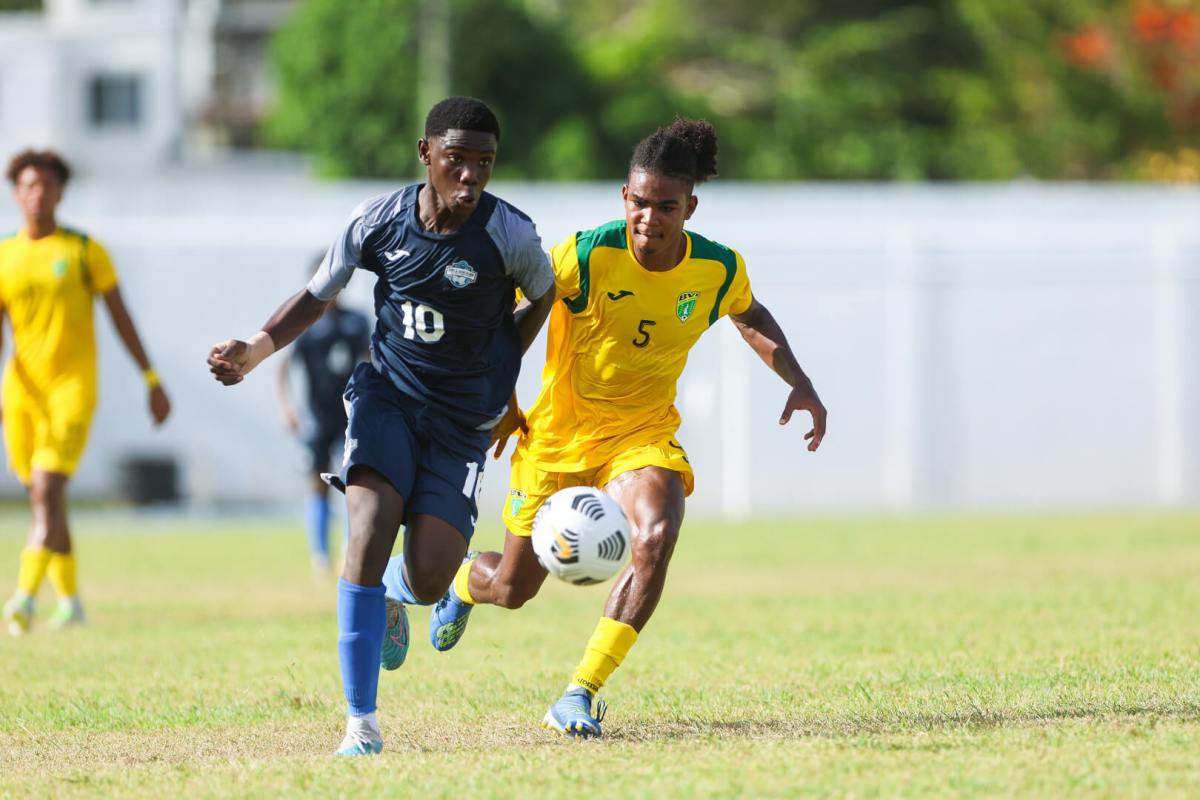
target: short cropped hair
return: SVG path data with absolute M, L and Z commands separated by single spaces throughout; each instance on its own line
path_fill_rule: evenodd
M 494 113 L 486 103 L 473 97 L 457 96 L 447 98 L 434 105 L 427 115 L 424 133 L 426 139 L 442 135 L 449 130 L 460 130 L 480 132 L 493 134 L 498 142 L 500 138 L 500 125 Z
M 65 185 L 71 176 L 71 169 L 65 161 L 57 152 L 48 149 L 40 151 L 33 149 L 26 149 L 13 157 L 10 161 L 5 175 L 13 186 L 17 184 L 20 175 L 27 167 L 33 167 L 50 171 L 56 174 L 61 184 Z
M 630 172 L 638 170 L 683 180 L 693 184 L 700 183 L 717 174 L 718 139 L 715 130 L 707 121 L 677 117 L 671 125 L 659 128 L 636 145 L 630 164 Z

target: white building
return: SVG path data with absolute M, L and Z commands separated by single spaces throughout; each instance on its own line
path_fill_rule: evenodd
M 0 154 L 10 154 L 29 146 L 57 148 L 82 171 L 109 174 L 153 167 L 178 159 L 184 152 L 211 144 L 241 143 L 260 118 L 271 94 L 265 67 L 266 42 L 293 5 L 287 0 L 45 0 L 41 11 L 0 13 Z

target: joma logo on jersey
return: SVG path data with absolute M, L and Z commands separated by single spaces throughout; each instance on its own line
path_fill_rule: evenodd
M 445 268 L 444 274 L 448 281 L 456 288 L 464 288 L 477 280 L 477 272 L 467 261 L 459 259 Z
M 681 322 L 685 322 L 692 316 L 698 300 L 699 292 L 692 291 L 682 293 L 678 296 L 676 308 L 676 312 L 677 316 Z

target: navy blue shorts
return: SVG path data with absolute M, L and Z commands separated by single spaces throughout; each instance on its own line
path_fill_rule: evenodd
M 360 363 L 347 384 L 345 398 L 350 406 L 343 460 L 339 475 L 331 476 L 331 484 L 343 490 L 350 470 L 356 465 L 367 466 L 384 476 L 404 499 L 406 520 L 415 514 L 428 514 L 450 523 L 470 542 L 478 514 L 477 504 L 491 431 L 472 430 L 450 420 L 433 409 L 401 393 L 369 363 Z
M 314 417 L 303 420 L 300 437 L 307 456 L 306 466 L 310 472 L 317 473 L 329 472 L 331 466 L 334 448 L 342 443 L 346 428 L 345 419 L 332 419 L 324 420 Z

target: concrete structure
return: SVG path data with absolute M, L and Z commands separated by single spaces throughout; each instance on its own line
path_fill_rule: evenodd
M 245 144 L 269 102 L 270 88 L 266 76 L 266 42 L 294 3 L 287 0 L 46 0 L 43 12 L 0 13 L 0 153 L 7 154 L 28 146 L 59 148 L 84 172 L 110 175 L 153 168 L 177 160 L 183 153 L 208 147 Z

